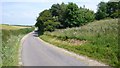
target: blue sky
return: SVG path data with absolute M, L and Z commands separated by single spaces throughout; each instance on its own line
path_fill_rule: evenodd
M 79 0 L 2 0 L 0 3 L 0 24 L 1 22 L 1 18 L 2 20 L 2 24 L 6 24 L 17 25 L 34 25 L 36 23 L 36 19 L 41 11 L 46 10 L 44 9 L 48 9 L 50 8 L 52 4 L 59 3 L 65 2 L 64 3 L 72 2 L 76 3 L 79 7 L 85 5 L 85 7 L 90 9 L 94 11 L 95 12 L 96 12 L 97 6 L 97 4 L 101 1 L 107 2 L 109 0 L 93 0 L 95 1 L 87 0 L 83 0 L 85 1 Z

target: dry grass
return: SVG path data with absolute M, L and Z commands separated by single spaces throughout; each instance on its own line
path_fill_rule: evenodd
M 14 30 L 26 28 L 30 28 L 31 27 L 21 26 L 14 26 L 8 25 L 0 24 L 0 29 L 10 30 Z

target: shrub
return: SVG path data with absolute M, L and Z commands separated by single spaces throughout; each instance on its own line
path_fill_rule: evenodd
M 54 31 L 56 27 L 57 28 L 59 24 L 59 22 L 55 22 L 51 20 L 47 20 L 49 21 L 44 22 L 44 31 Z

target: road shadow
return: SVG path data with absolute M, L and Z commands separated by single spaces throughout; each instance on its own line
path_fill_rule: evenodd
M 39 37 L 39 33 L 36 29 L 33 33 L 34 38 L 35 37 Z
M 38 30 L 35 30 L 33 33 L 34 38 L 35 37 L 40 37 L 38 36 L 43 35 L 43 32 Z

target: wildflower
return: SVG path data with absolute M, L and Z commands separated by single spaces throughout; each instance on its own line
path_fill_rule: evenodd
M 77 32 L 72 33 L 75 35 Z

